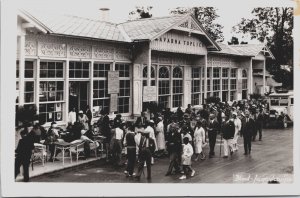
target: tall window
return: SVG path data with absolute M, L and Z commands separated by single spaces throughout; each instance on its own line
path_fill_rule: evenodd
M 69 77 L 72 78 L 89 78 L 89 69 L 90 65 L 89 62 L 78 62 L 70 61 L 69 64 Z
M 178 107 L 182 106 L 182 102 L 183 88 L 183 75 L 182 68 L 177 66 L 173 68 L 173 107 Z
M 213 96 L 216 97 L 220 97 L 220 94 L 219 96 L 220 92 L 220 68 L 213 68 Z
M 200 104 L 201 90 L 201 69 L 203 69 L 199 67 L 196 67 L 192 68 L 192 85 L 191 89 L 192 97 L 192 105 L 198 105 Z
M 108 95 L 107 83 L 107 79 L 102 79 L 104 80 L 94 80 L 93 83 L 93 106 L 96 107 L 100 107 L 98 108 L 106 111 L 109 111 L 110 97 L 109 93 Z
M 64 81 L 40 81 L 40 98 L 39 113 L 40 111 L 39 117 L 41 122 L 61 121 L 63 118 L 62 114 L 63 108 L 62 108 L 64 100 L 63 96 L 64 90 Z
M 143 86 L 146 86 L 147 85 L 147 81 L 148 75 L 147 76 L 148 72 L 148 68 L 146 64 L 143 68 Z M 155 76 L 156 76 L 155 73 L 155 67 L 153 66 L 151 66 L 151 77 L 150 75 L 151 79 L 151 86 L 155 86 L 155 81 L 156 83 Z
M 34 80 L 35 72 L 34 73 L 35 69 L 34 62 L 32 61 L 25 61 L 25 74 L 24 79 L 25 77 L 24 86 L 24 104 L 33 104 L 35 101 L 34 92 L 35 84 Z
M 244 70 L 242 72 L 242 99 L 247 99 L 248 87 L 247 72 L 248 71 Z
M 230 70 L 230 101 L 236 100 L 236 96 L 237 82 L 237 70 L 238 69 L 234 68 Z
M 108 93 L 107 81 L 108 71 L 110 71 L 111 65 L 108 63 L 99 63 L 95 62 L 93 66 L 94 71 L 93 72 L 94 79 L 93 84 L 93 107 L 94 107 L 107 111 L 109 111 L 110 100 L 110 96 Z
M 118 71 L 119 71 L 120 83 L 120 90 L 118 100 L 118 113 L 129 113 L 130 99 L 130 91 L 131 93 L 130 86 L 130 65 L 128 64 L 121 64 L 121 63 L 115 65 L 115 70 Z
M 101 63 L 94 63 L 93 70 L 93 77 L 96 78 L 107 78 L 108 74 L 108 71 L 110 71 L 110 64 L 106 63 L 107 64 Z
M 159 68 L 159 88 L 158 92 L 159 98 L 158 97 L 159 103 L 165 107 L 169 107 L 170 88 L 170 76 L 169 67 L 165 66 L 163 66 Z
M 228 93 L 229 95 L 228 89 L 229 91 L 229 69 L 227 68 L 223 68 L 222 71 L 222 101 L 227 101 L 229 100 Z
M 49 62 L 41 61 L 40 64 L 40 78 L 63 78 L 63 62 L 55 62 L 53 61 Z

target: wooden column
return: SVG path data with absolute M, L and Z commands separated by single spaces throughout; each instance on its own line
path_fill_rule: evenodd
M 90 109 L 92 112 L 93 106 L 93 84 L 94 78 L 93 73 L 94 69 L 93 65 L 94 67 L 94 62 L 93 60 L 89 63 L 91 64 L 90 67 L 90 82 L 89 97 L 89 103 Z
M 192 84 L 191 73 L 192 67 L 190 66 L 184 66 L 183 69 L 183 104 L 182 104 L 184 109 L 185 108 L 186 108 L 188 104 L 191 104 L 191 82 Z
M 207 84 L 208 86 L 207 81 L 207 55 L 204 56 L 205 61 L 204 70 L 204 99 L 208 98 L 207 97 Z M 205 103 L 205 101 L 202 101 L 202 103 Z
M 266 91 L 266 65 L 265 64 L 266 60 L 264 58 L 263 65 L 263 95 Z
M 69 105 L 69 95 L 70 91 L 69 84 L 69 60 L 68 58 L 64 64 L 65 64 L 65 68 L 64 72 L 65 70 L 64 78 L 65 76 L 64 92 L 64 97 L 65 103 L 63 115 L 64 119 L 63 119 L 67 124 L 68 122 Z
M 36 62 L 36 70 L 35 85 L 35 102 L 37 109 L 37 114 L 39 114 L 39 96 L 40 92 L 39 94 L 40 88 L 39 90 L 40 78 L 40 58 L 38 58 Z
M 151 86 L 151 47 L 149 46 L 151 46 L 149 42 L 148 56 L 147 71 L 147 85 L 150 86 Z
M 20 79 L 19 84 L 19 105 L 22 106 L 24 105 L 24 97 L 25 81 L 24 82 L 25 74 L 25 33 L 22 32 L 20 36 L 19 35 L 20 43 L 19 66 L 19 75 Z

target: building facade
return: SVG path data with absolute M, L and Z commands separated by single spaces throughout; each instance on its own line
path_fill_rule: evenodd
M 18 24 L 16 74 L 16 107 L 22 106 L 27 109 L 36 106 L 40 121 L 48 123 L 54 121 L 64 124 L 68 121 L 68 113 L 71 109 L 84 110 L 88 105 L 92 109 L 95 119 L 102 108 L 116 113 L 120 113 L 125 117 L 139 116 L 147 103 L 145 99 L 147 94 L 151 96 L 153 101 L 172 109 L 179 107 L 186 107 L 189 103 L 193 106 L 201 105 L 208 96 L 217 96 L 223 101 L 246 99 L 250 93 L 254 93 L 256 84 L 253 79 L 253 71 L 260 71 L 263 75 L 263 86 L 265 90 L 265 58 L 274 58 L 269 50 L 263 45 L 249 45 L 229 46 L 213 41 L 201 25 L 192 15 L 163 17 L 130 21 L 120 24 L 114 24 L 107 22 L 68 16 L 59 17 L 49 20 L 37 17 L 25 11 L 20 11 L 18 18 Z M 118 71 L 118 93 L 109 94 L 109 71 Z M 143 88 L 149 86 L 154 86 L 151 93 L 147 93 Z

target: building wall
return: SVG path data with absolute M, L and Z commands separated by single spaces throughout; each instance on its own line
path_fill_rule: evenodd
M 107 42 L 57 36 L 47 35 L 28 34 L 25 36 L 24 53 L 25 57 L 20 60 L 20 55 L 16 64 L 20 67 L 25 61 L 25 66 L 18 70 L 20 74 L 16 80 L 18 85 L 17 96 L 18 97 L 17 106 L 22 106 L 29 107 L 36 104 L 38 114 L 42 111 L 48 112 L 48 110 L 40 110 L 45 104 L 46 108 L 54 114 L 50 116 L 49 121 L 53 118 L 52 116 L 62 117 L 61 122 L 67 122 L 67 117 L 69 110 L 69 101 L 70 81 L 83 82 L 87 82 L 87 102 L 93 109 L 93 104 L 98 105 L 97 101 L 104 105 L 106 99 L 106 106 L 110 96 L 106 94 L 103 94 L 107 96 L 98 96 L 95 99 L 95 92 L 106 92 L 107 87 L 102 90 L 95 84 L 107 83 L 107 76 L 95 76 L 94 72 L 101 72 L 94 70 L 96 64 L 107 65 L 109 70 L 114 71 L 116 67 L 129 69 L 128 76 L 120 77 L 120 91 L 124 83 L 123 90 L 124 97 L 119 94 L 118 100 L 124 102 L 117 107 L 125 112 L 123 116 L 131 116 L 132 112 L 132 57 L 131 44 Z M 78 78 L 69 76 L 70 66 L 70 62 L 80 63 L 89 65 L 87 70 L 82 69 L 81 73 L 87 72 L 90 75 Z M 41 72 L 51 73 L 56 72 L 58 67 L 62 67 L 61 72 L 63 72 L 62 76 L 41 77 Z M 46 89 L 49 98 L 53 94 L 57 96 L 46 101 L 40 101 L 41 95 Z M 42 68 L 41 63 L 54 64 L 54 70 L 49 68 L 53 66 L 48 66 L 46 71 Z M 56 90 L 61 86 L 57 84 L 63 84 L 62 90 Z M 27 72 L 31 77 L 26 77 Z M 127 82 L 131 82 L 128 88 Z M 18 46 L 20 52 L 22 47 Z M 76 73 L 76 69 L 73 71 Z M 44 90 L 42 93 L 40 90 Z

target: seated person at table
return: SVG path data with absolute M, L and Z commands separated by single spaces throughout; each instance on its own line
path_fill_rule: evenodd
M 98 128 L 96 124 L 92 125 L 90 129 L 86 131 L 84 135 L 90 139 L 93 139 L 94 137 L 94 136 L 98 135 Z
M 83 128 L 82 124 L 79 122 L 75 122 L 73 126 L 69 125 L 66 130 L 67 130 L 68 133 L 69 131 L 69 136 L 68 140 L 69 142 L 80 139 L 81 137 L 81 131 Z
M 53 161 L 54 152 L 55 148 L 55 142 L 58 142 L 59 134 L 59 129 L 56 123 L 57 122 L 52 122 L 50 127 L 46 135 L 45 142 L 43 143 L 49 145 L 49 150 L 51 154 L 49 161 Z M 54 158 L 55 161 L 58 161 L 58 159 Z M 56 157 L 59 152 L 57 152 L 55 157 Z
M 70 143 L 79 143 L 84 142 L 84 152 L 85 158 L 86 158 L 90 157 L 90 153 L 91 149 L 95 148 L 96 146 L 96 149 L 99 145 L 99 143 L 95 141 L 93 141 L 89 138 L 86 135 L 87 131 L 85 130 L 81 130 L 81 135 L 80 139 L 75 140 L 72 142 Z
M 31 135 L 33 139 L 34 143 L 41 143 L 41 140 L 45 140 L 46 136 L 46 131 L 44 127 L 40 125 L 39 121 L 38 120 L 33 122 L 35 122 L 35 123 L 32 130 L 31 130 L 29 135 Z

